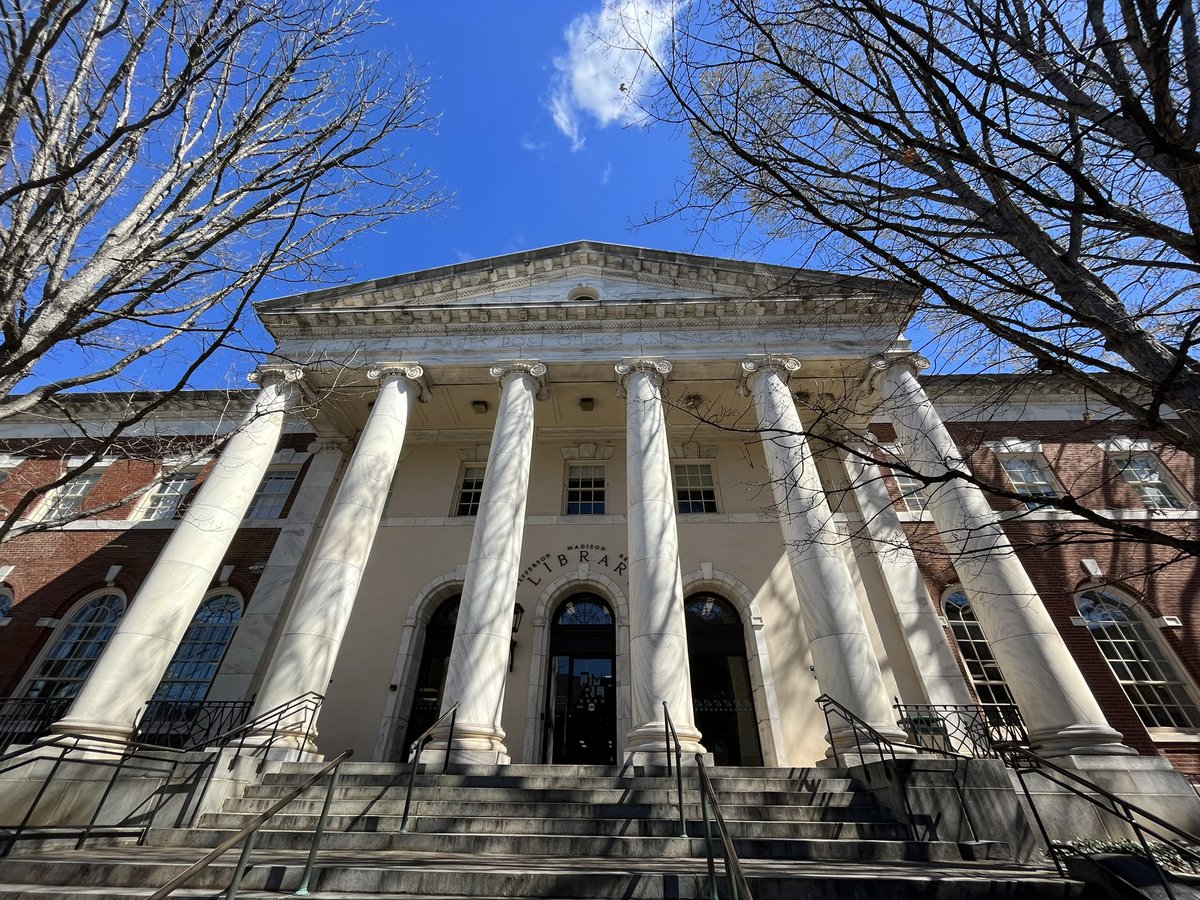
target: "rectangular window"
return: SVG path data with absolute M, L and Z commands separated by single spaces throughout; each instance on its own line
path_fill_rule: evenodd
M 927 498 L 924 492 L 924 486 L 922 482 L 912 476 L 900 473 L 892 473 L 899 491 L 904 509 L 910 512 L 918 512 L 927 509 Z
M 715 485 L 711 464 L 677 463 L 674 468 L 675 472 L 677 507 L 679 513 L 717 513 Z
M 152 492 L 142 517 L 146 521 L 175 519 L 182 502 L 195 483 L 197 477 L 195 473 L 177 473 L 165 478 Z
M 601 465 L 569 465 L 568 469 L 567 482 L 566 513 L 570 515 L 603 515 L 605 511 L 605 468 Z
M 1048 466 L 1042 458 L 1031 456 L 1001 456 L 1001 462 L 1017 493 L 1030 499 L 1025 502 L 1029 510 L 1039 509 L 1044 504 L 1038 503 L 1038 498 L 1051 498 L 1059 496 L 1059 490 L 1050 474 Z
M 1116 460 L 1124 477 L 1138 493 L 1148 509 L 1157 510 L 1185 509 L 1187 505 L 1177 490 L 1163 477 L 1158 459 L 1150 455 L 1139 455 Z
M 279 519 L 294 485 L 297 475 L 296 470 L 268 470 L 258 488 L 247 513 L 247 519 Z
M 77 515 L 83 508 L 85 499 L 101 478 L 100 473 L 87 473 L 76 477 L 59 488 L 47 506 L 41 519 L 52 520 Z
M 456 509 L 454 516 L 477 516 L 481 499 L 486 466 L 464 466 Z

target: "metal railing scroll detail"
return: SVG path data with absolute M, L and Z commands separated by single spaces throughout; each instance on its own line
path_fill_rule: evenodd
M 241 853 L 225 895 L 226 900 L 236 900 L 243 879 L 248 868 L 259 830 L 279 812 L 326 775 L 330 775 L 330 781 L 321 815 L 314 832 L 300 888 L 296 893 L 301 896 L 306 895 L 328 815 L 332 798 L 336 790 L 340 766 L 354 754 L 348 748 L 264 812 L 258 815 L 237 832 L 150 896 L 150 900 L 161 900 L 180 888 L 235 846 L 242 844 Z
M 449 718 L 446 750 L 442 768 L 442 775 L 447 773 L 452 748 L 457 714 L 460 704 L 456 703 L 445 712 L 427 729 L 410 744 L 409 762 L 410 767 L 401 824 L 401 832 L 408 832 L 411 802 L 416 770 L 419 764 L 419 758 L 424 747 L 433 737 L 434 732 Z
M 707 859 L 710 900 L 718 900 L 709 808 L 716 821 L 723 848 L 725 871 L 730 900 L 753 900 L 749 886 L 744 874 L 731 836 L 722 814 L 718 798 L 707 771 L 702 754 L 697 753 L 695 757 L 700 785 L 701 814 L 704 825 Z
M 1172 888 L 1171 881 L 1156 862 L 1148 838 L 1164 844 L 1195 868 L 1200 869 L 1200 837 L 1171 824 L 1155 814 L 1116 795 L 1096 783 L 1060 766 L 1030 749 L 1013 743 L 996 745 L 1001 759 L 1016 772 L 1025 797 L 1055 867 L 1061 876 L 1070 877 L 1064 862 L 1070 855 L 1086 855 L 1079 850 L 1053 840 L 1050 836 L 1026 779 L 1034 773 L 1058 787 L 1087 801 L 1098 809 L 1128 825 L 1133 831 L 1146 859 L 1153 863 L 1158 879 L 1168 898 L 1175 900 L 1177 894 Z
M 237 701 L 150 700 L 137 723 L 137 735 L 140 743 L 176 749 L 188 749 L 209 746 L 218 738 L 244 724 L 253 706 L 254 699 Z
M 908 704 L 900 702 L 897 697 L 893 707 L 897 712 L 900 726 L 906 732 L 909 742 L 928 751 L 946 751 L 976 758 L 1000 758 L 995 745 L 1002 742 L 1028 745 L 1029 740 L 1025 724 L 1016 706 Z
M 0 700 L 0 752 L 13 745 L 28 744 L 49 733 L 51 726 L 65 715 L 74 698 L 53 697 L 48 698 L 8 697 Z
M 670 716 L 667 702 L 663 700 L 665 753 L 667 764 L 667 777 L 672 775 L 672 754 L 671 749 L 673 745 L 675 758 L 674 771 L 676 777 L 679 821 L 681 837 L 687 837 L 687 827 L 683 794 L 682 755 L 682 748 Z

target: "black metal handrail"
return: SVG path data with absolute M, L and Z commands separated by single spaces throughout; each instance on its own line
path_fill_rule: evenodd
M 897 758 L 897 747 L 905 754 L 924 752 L 952 758 L 968 758 L 966 754 L 959 753 L 935 746 L 931 747 L 894 741 L 858 716 L 838 701 L 823 693 L 816 701 L 824 713 L 827 729 L 827 737 L 834 755 L 835 765 L 841 766 L 841 758 L 838 746 L 838 742 L 834 740 L 830 718 L 831 712 L 851 727 L 859 760 L 865 762 L 868 755 L 890 756 L 894 763 Z M 864 735 L 868 745 L 874 745 L 875 749 L 864 751 Z
M 253 698 L 247 700 L 152 700 L 147 703 L 137 724 L 136 732 L 140 742 L 176 749 L 191 749 L 210 746 L 214 739 L 244 724 L 254 702 Z
M 731 900 L 754 900 L 738 858 L 732 837 L 724 820 L 717 795 L 707 771 L 702 754 L 697 753 L 695 757 L 700 784 L 701 813 L 704 825 L 707 854 L 710 900 L 718 900 L 710 818 L 708 812 L 710 802 L 722 842 L 726 876 Z
M 1098 784 L 1057 764 L 1026 747 L 1013 743 L 996 745 L 1002 759 L 1016 772 L 1027 802 L 1041 833 L 1052 861 L 1061 877 L 1069 877 L 1063 862 L 1063 856 L 1081 852 L 1052 840 L 1025 779 L 1027 774 L 1035 773 L 1087 801 L 1097 808 L 1124 822 L 1132 828 L 1147 859 L 1153 864 L 1161 885 L 1170 899 L 1175 896 L 1168 879 L 1155 861 L 1146 836 L 1166 844 L 1194 866 L 1200 867 L 1200 837 L 1168 822 L 1157 815 L 1120 797 Z
M 74 698 L 53 697 L 41 698 L 19 697 L 8 697 L 0 700 L 0 751 L 14 744 L 26 744 L 46 735 L 55 721 L 64 717 Z
M 667 776 L 671 777 L 672 771 L 671 748 L 673 742 L 675 757 L 675 765 L 674 770 L 676 777 L 679 820 L 681 837 L 687 837 L 687 828 L 684 804 L 682 776 L 682 750 L 680 742 L 670 716 L 667 702 L 663 701 L 665 744 L 665 753 L 667 764 Z
M 332 774 L 321 816 L 315 828 L 300 892 L 306 892 L 327 818 L 332 798 L 336 789 L 339 767 L 354 754 L 352 749 L 347 749 L 332 760 L 264 812 L 255 817 L 238 831 L 154 893 L 148 900 L 161 900 L 181 887 L 239 843 L 242 843 L 242 851 L 225 895 L 226 900 L 235 900 L 240 889 L 260 828 L 280 811 L 327 774 Z
M 911 743 L 927 750 L 948 750 L 960 754 L 977 758 L 1000 758 L 994 746 L 1001 741 L 1027 745 L 1029 741 L 1025 724 L 1016 706 L 1000 706 L 929 704 L 904 704 L 897 698 L 892 707 L 897 711 L 900 725 L 905 731 Z
M 426 744 L 432 739 L 434 731 L 449 717 L 449 724 L 445 755 L 443 761 L 442 774 L 446 774 L 452 749 L 457 713 L 460 703 L 456 702 L 410 744 L 410 752 L 409 759 L 410 767 L 404 807 L 402 815 L 401 832 L 408 832 L 408 827 L 413 787 L 420 754 Z

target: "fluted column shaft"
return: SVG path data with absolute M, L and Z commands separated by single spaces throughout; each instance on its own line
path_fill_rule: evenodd
M 886 412 L 895 429 L 901 458 L 918 474 L 930 480 L 928 508 L 995 656 L 1025 720 L 1034 746 L 1054 755 L 1134 752 L 1120 744 L 1121 734 L 1111 728 L 981 489 L 962 478 L 944 478 L 947 472 L 966 472 L 965 463 L 945 426 L 916 377 L 910 361 L 879 360 L 877 382 Z
M 380 389 L 331 506 L 296 594 L 296 599 L 259 689 L 253 715 L 259 715 L 307 693 L 324 694 L 333 670 L 384 509 L 388 491 L 402 449 L 414 396 L 419 394 L 423 370 L 417 365 L 383 366 L 372 374 L 381 379 Z M 283 745 L 313 751 L 310 739 L 315 733 L 315 712 L 307 711 L 285 720 L 278 729 L 286 735 Z
M 638 360 L 620 363 L 616 368 L 627 400 L 627 516 L 628 528 L 632 731 L 627 735 L 627 756 L 634 764 L 661 763 L 668 748 L 664 732 L 663 701 L 667 703 L 670 716 L 688 760 L 704 751 L 694 722 L 685 618 L 679 560 L 675 501 L 661 387 L 671 365 L 663 360 Z
M 277 447 L 287 407 L 301 373 L 298 368 L 265 367 L 253 376 L 262 383 L 254 404 L 228 442 L 168 540 L 67 715 L 54 726 L 54 731 L 125 740 L 131 735 L 136 714 L 153 695 L 233 540 Z
M 823 691 L 887 737 L 902 741 L 906 739 L 896 720 L 849 569 L 842 553 L 847 538 L 837 531 L 786 377 L 800 366 L 795 359 L 770 357 L 743 362 L 746 384 L 753 398 L 782 534 L 808 638 L 818 683 Z M 833 715 L 830 720 L 833 741 L 842 749 L 855 742 L 849 725 Z
M 442 702 L 443 712 L 458 703 L 452 746 L 447 746 L 449 734 L 444 731 L 423 752 L 422 761 L 437 762 L 449 751 L 451 761 L 465 763 L 509 764 L 501 722 L 523 537 L 534 432 L 534 406 L 539 394 L 544 395 L 545 365 L 529 362 L 494 366 L 491 373 L 501 381 L 501 396 L 469 555 Z

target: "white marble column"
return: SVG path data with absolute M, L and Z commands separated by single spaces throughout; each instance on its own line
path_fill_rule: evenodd
M 843 450 L 842 458 L 849 482 L 861 514 L 870 548 L 869 558 L 875 562 L 900 635 L 924 693 L 923 697 L 907 700 L 938 705 L 964 705 L 973 703 L 966 681 L 951 648 L 935 601 L 930 596 L 879 467 L 868 458 L 865 447 Z
M 533 445 L 535 400 L 546 398 L 546 367 L 537 361 L 516 361 L 492 366 L 491 375 L 501 381 L 501 396 L 469 555 L 442 702 L 443 712 L 459 703 L 451 746 L 447 729 L 435 736 L 421 756 L 422 763 L 443 762 L 447 751 L 456 763 L 507 764 L 511 761 L 505 746 L 501 720 L 510 649 Z
M 257 695 L 252 717 L 279 707 L 309 692 L 324 695 L 333 670 L 375 537 L 403 445 L 414 397 L 423 396 L 424 370 L 417 364 L 382 364 L 367 374 L 380 380 L 380 388 L 336 494 L 296 594 L 296 598 Z M 310 739 L 315 735 L 315 723 L 304 713 L 284 722 L 278 730 L 288 735 L 279 746 L 315 751 Z
M 946 478 L 947 472 L 969 473 L 965 463 L 941 419 L 915 376 L 917 370 L 929 364 L 912 354 L 897 354 L 873 359 L 873 383 L 882 396 L 882 406 L 896 430 L 899 454 L 916 473 L 932 481 L 927 491 L 929 512 L 1024 718 L 1034 746 L 1051 755 L 1133 753 L 1119 742 L 1122 736 L 1109 725 L 981 489 L 961 477 Z
M 800 368 L 799 362 L 793 358 L 765 356 L 743 361 L 741 391 L 753 397 L 758 417 L 758 427 L 772 485 L 775 503 L 820 689 L 885 736 L 901 742 L 906 739 L 893 710 L 843 550 L 848 538 L 838 532 L 788 385 L 790 374 Z M 856 746 L 851 727 L 834 716 L 830 721 L 833 742 L 842 750 Z
M 299 367 L 263 366 L 250 377 L 261 384 L 254 405 L 229 440 L 169 538 L 107 646 L 64 719 L 55 724 L 53 731 L 125 740 L 131 735 L 136 716 L 154 693 L 213 579 L 275 452 L 282 430 L 285 412 L 303 374 Z
M 686 760 L 705 752 L 694 719 L 681 574 L 679 564 L 676 507 L 662 393 L 663 382 L 673 367 L 663 359 L 636 359 L 619 362 L 616 368 L 620 388 L 627 400 L 627 513 L 628 531 L 632 731 L 626 737 L 627 760 L 636 765 L 663 764 L 665 752 L 674 752 L 665 737 L 663 706 L 665 700 Z

